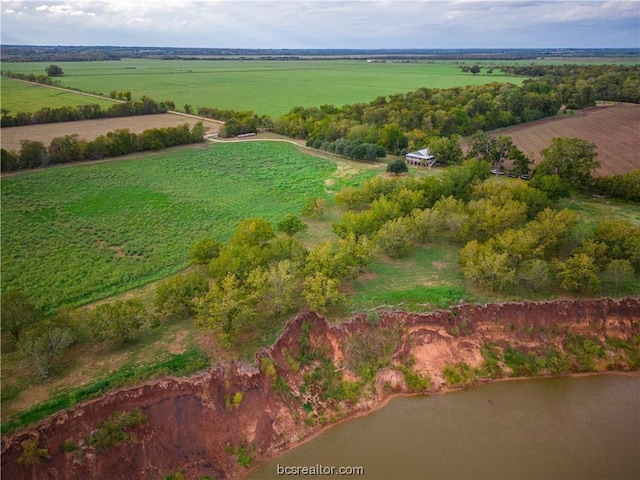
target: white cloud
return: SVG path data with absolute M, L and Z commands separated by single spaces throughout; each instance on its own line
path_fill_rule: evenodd
M 579 46 L 638 46 L 640 5 L 639 1 L 611 0 L 472 0 L 450 1 L 415 0 L 336 0 L 330 1 L 308 0 L 222 0 L 214 1 L 192 0 L 49 0 L 27 1 L 11 0 L 3 2 L 6 11 L 25 11 L 23 21 L 2 22 L 2 39 L 11 38 L 13 43 L 66 44 L 71 37 L 76 44 L 137 44 L 142 45 L 277 48 L 440 48 Z M 565 33 L 554 37 L 548 34 L 559 30 Z
M 65 4 L 60 5 L 42 5 L 35 8 L 36 11 L 41 12 L 47 12 L 55 14 L 68 14 L 74 11 L 73 6 Z
M 150 21 L 149 19 L 140 17 L 134 17 L 127 21 L 126 24 L 131 26 L 138 25 L 148 24 Z

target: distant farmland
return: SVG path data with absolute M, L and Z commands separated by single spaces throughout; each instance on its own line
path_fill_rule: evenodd
M 114 104 L 113 100 L 102 99 L 88 96 L 77 93 L 65 91 L 36 84 L 29 83 L 5 77 L 1 77 L 0 85 L 2 102 L 2 109 L 8 111 L 10 115 L 14 115 L 18 112 L 36 112 L 44 107 L 53 108 L 58 108 L 68 106 L 72 106 L 98 104 L 103 108 L 108 108 Z
M 332 104 L 336 106 L 373 101 L 376 97 L 409 92 L 421 87 L 438 88 L 484 84 L 492 82 L 508 82 L 520 85 L 524 77 L 503 76 L 498 73 L 491 75 L 473 75 L 461 72 L 457 62 L 382 63 L 368 63 L 363 60 L 299 60 L 295 61 L 225 60 L 170 60 L 124 59 L 120 61 L 81 62 L 57 62 L 65 74 L 60 80 L 62 86 L 108 95 L 112 91 L 131 91 L 135 100 L 146 95 L 158 101 L 173 100 L 180 111 L 188 103 L 195 109 L 201 106 L 239 110 L 250 110 L 260 115 L 281 116 L 296 106 L 308 107 Z M 46 63 L 36 62 L 15 63 L 3 62 L 3 70 L 27 74 L 43 74 Z M 2 98 L 4 102 L 12 99 Z
M 520 149 L 535 162 L 541 161 L 540 151 L 548 146 L 553 138 L 558 137 L 581 138 L 592 142 L 597 145 L 598 159 L 602 166 L 596 172 L 597 176 L 626 173 L 640 168 L 640 105 L 628 104 L 620 104 L 595 107 L 578 112 L 574 115 L 558 117 L 538 121 L 527 124 L 494 131 L 493 135 L 509 135 Z
M 149 115 L 66 122 L 16 127 L 3 128 L 0 140 L 2 148 L 11 151 L 20 151 L 21 140 L 41 141 L 46 147 L 53 138 L 66 135 L 78 134 L 80 138 L 90 141 L 113 130 L 127 128 L 132 132 L 137 134 L 147 129 L 179 126 L 187 123 L 191 126 L 199 120 L 193 118 L 175 114 L 160 114 L 156 115 Z M 220 124 L 213 121 L 203 121 L 207 134 L 217 132 Z

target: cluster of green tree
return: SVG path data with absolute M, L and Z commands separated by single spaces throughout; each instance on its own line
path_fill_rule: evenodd
M 372 179 L 358 188 L 346 188 L 336 194 L 335 203 L 348 209 L 333 226 L 335 233 L 341 237 L 349 235 L 366 236 L 376 241 L 381 250 L 390 257 L 402 257 L 411 252 L 417 245 L 438 238 L 465 241 L 475 238 L 485 238 L 505 227 L 515 225 L 533 217 L 552 203 L 544 193 L 519 180 L 505 184 L 485 181 L 491 174 L 489 164 L 480 160 L 473 159 L 465 162 L 461 166 L 451 167 L 440 177 Z M 500 200 L 491 201 L 494 195 Z
M 96 104 L 89 105 L 67 106 L 56 108 L 45 107 L 35 112 L 17 112 L 14 116 L 9 115 L 9 111 L 2 109 L 1 128 L 8 127 L 50 123 L 75 121 L 93 119 L 156 114 L 164 113 L 175 107 L 174 103 L 170 100 L 158 102 L 146 96 L 142 96 L 139 102 L 130 102 L 116 103 L 105 109 Z
M 579 187 L 590 182 L 590 173 L 597 165 L 587 142 L 577 139 L 555 139 L 543 153 L 542 169 L 529 184 L 520 180 L 501 182 L 490 180 L 490 164 L 483 160 L 471 159 L 456 167 L 450 167 L 440 177 L 376 179 L 368 180 L 359 188 L 346 188 L 336 194 L 335 203 L 348 209 L 333 226 L 335 233 L 342 238 L 349 236 L 371 239 L 383 253 L 393 258 L 405 257 L 417 246 L 431 242 L 448 241 L 466 243 L 460 253 L 460 262 L 465 276 L 490 289 L 499 290 L 524 282 L 536 290 L 555 281 L 560 288 L 572 292 L 596 292 L 603 282 L 620 284 L 635 277 L 640 268 L 640 229 L 624 221 L 603 220 L 592 233 L 576 227 L 576 213 L 568 210 L 553 211 L 554 200 L 569 193 L 569 186 Z M 549 174 L 552 165 L 557 165 L 558 169 Z M 535 188 L 535 179 L 542 189 Z
M 144 328 L 151 328 L 158 325 L 158 318 L 150 313 L 138 299 L 132 299 L 100 304 L 93 309 L 72 311 L 64 309 L 51 316 L 47 316 L 31 304 L 26 296 L 20 292 L 8 291 L 1 296 L 1 310 L 2 334 L 7 343 L 2 344 L 11 350 L 15 349 L 26 361 L 31 371 L 41 379 L 46 379 L 64 352 L 76 342 L 88 341 L 117 346 L 134 338 Z
M 114 90 L 109 93 L 109 98 L 125 101 L 131 101 L 132 95 L 131 91 L 116 91 Z M 174 108 L 175 108 L 175 103 L 171 102 Z
M 48 377 L 50 368 L 53 361 L 59 354 L 73 344 L 76 340 L 68 312 L 63 311 L 56 315 L 48 318 L 40 311 L 32 305 L 24 294 L 14 291 L 9 291 L 2 294 L 0 305 L 1 311 L 0 318 L 3 338 L 8 338 L 12 344 L 9 349 L 16 348 L 28 362 L 34 373 L 43 379 Z M 5 343 L 2 348 L 6 348 Z
M 446 89 L 421 88 L 412 92 L 376 98 L 373 102 L 347 105 L 338 108 L 332 105 L 323 105 L 319 107 L 295 107 L 288 113 L 274 120 L 273 131 L 294 138 L 332 142 L 342 138 L 357 140 L 382 146 L 388 153 L 403 154 L 408 149 L 424 148 L 431 137 L 458 135 L 467 136 L 479 131 L 486 131 L 539 119 L 557 114 L 563 108 L 578 109 L 595 105 L 596 100 L 611 100 L 640 102 L 640 79 L 637 68 L 611 65 L 581 69 L 568 66 L 554 75 L 525 80 L 521 86 L 496 83 Z M 526 70 L 508 70 L 509 73 L 527 74 Z
M 386 156 L 386 152 L 383 147 L 369 143 L 365 143 L 362 139 L 350 140 L 342 138 L 332 142 L 317 138 L 312 140 L 310 139 L 305 143 L 309 147 L 325 151 L 339 155 L 359 160 L 364 160 L 373 161 Z
M 576 231 L 576 213 L 568 210 L 556 211 L 546 209 L 533 220 L 518 228 L 509 228 L 501 230 L 484 242 L 473 240 L 466 244 L 460 252 L 460 262 L 465 276 L 493 290 L 500 290 L 524 282 L 536 291 L 544 285 L 555 284 L 566 291 L 574 293 L 597 293 L 604 281 L 618 287 L 628 280 L 632 280 L 640 269 L 640 229 L 625 221 L 605 219 L 599 222 L 594 232 L 587 233 Z
M 522 75 L 533 77 L 541 77 L 540 84 L 542 88 L 556 90 L 562 95 L 563 103 L 572 109 L 590 105 L 592 99 L 635 103 L 640 103 L 640 66 L 608 65 L 580 65 L 572 64 L 552 65 L 532 64 L 530 65 L 510 65 L 500 67 L 501 71 L 507 74 Z
M 509 84 L 492 83 L 484 85 L 439 89 L 421 88 L 410 93 L 379 97 L 368 104 L 354 104 L 341 107 L 327 106 L 303 108 L 297 107 L 274 121 L 274 131 L 291 137 L 317 139 L 333 141 L 343 137 L 352 140 L 361 139 L 365 142 L 382 146 L 390 153 L 404 153 L 406 148 L 414 149 L 424 147 L 429 137 L 450 136 L 456 134 L 466 136 L 480 130 L 485 131 L 538 119 L 556 114 L 564 101 L 559 92 L 541 85 L 542 81 L 526 80 L 521 87 Z
M 479 64 L 475 64 L 471 66 L 465 65 L 460 66 L 460 70 L 464 73 L 471 73 L 474 75 L 476 75 L 481 72 L 482 68 Z M 487 74 L 489 74 L 493 73 L 493 69 L 489 68 L 488 70 L 487 68 Z
M 1 71 L 0 74 L 2 76 L 19 80 L 22 80 L 34 83 L 39 83 L 45 85 L 59 85 L 61 81 L 52 79 L 52 76 L 46 75 L 27 74 L 10 72 L 11 71 Z
M 229 109 L 223 109 L 204 107 L 198 107 L 198 115 L 207 118 L 224 121 L 224 125 L 219 128 L 218 135 L 221 137 L 226 138 L 248 133 L 257 133 L 259 129 L 271 128 L 273 121 L 268 115 L 258 116 L 250 111 L 237 111 Z
M 620 176 L 606 177 L 608 180 L 601 181 L 593 177 L 594 170 L 600 166 L 597 157 L 596 145 L 589 141 L 578 138 L 557 137 L 544 149 L 540 152 L 543 158 L 534 169 L 530 185 L 544 192 L 553 200 L 568 196 L 571 189 L 591 190 L 595 192 L 606 189 L 606 185 L 617 185 L 618 188 L 609 189 L 610 196 L 626 199 L 633 199 L 633 191 L 638 192 L 637 175 L 631 174 Z M 512 139 L 506 136 L 490 137 L 485 132 L 477 132 L 471 137 L 468 157 L 481 159 L 491 163 L 493 167 L 492 172 L 498 174 L 502 173 L 505 162 L 509 162 L 510 168 L 506 170 L 511 176 L 529 179 L 531 161 L 514 145 Z
M 293 236 L 306 228 L 306 224 L 295 215 L 289 215 L 279 222 L 275 230 L 269 222 L 260 218 L 247 218 L 239 224 L 229 242 L 222 244 L 212 239 L 202 239 L 194 245 L 191 254 L 191 264 L 203 266 L 212 282 L 199 278 L 197 273 L 177 277 L 160 286 L 157 293 L 157 309 L 168 314 L 182 315 L 195 312 L 198 324 L 213 329 L 225 342 L 234 343 L 243 329 L 250 328 L 261 317 L 279 316 L 305 306 L 318 311 L 326 311 L 329 306 L 341 304 L 345 297 L 339 290 L 343 279 L 355 277 L 370 260 L 375 248 L 366 238 L 358 239 L 352 234 L 336 242 L 326 241 L 308 250 Z
M 626 174 L 598 177 L 594 179 L 593 191 L 606 196 L 636 202 L 640 202 L 640 169 L 638 169 Z
M 45 70 L 46 74 L 50 77 L 59 77 L 64 75 L 64 73 L 61 67 L 57 65 L 53 64 L 52 64 L 45 68 Z
M 63 136 L 54 138 L 47 148 L 42 142 L 25 140 L 21 141 L 21 148 L 19 152 L 12 152 L 2 149 L 0 153 L 0 170 L 4 172 L 43 167 L 51 165 L 119 156 L 136 152 L 162 149 L 180 145 L 202 142 L 204 138 L 204 126 L 199 121 L 190 129 L 188 124 L 175 127 L 155 128 L 146 130 L 139 134 L 132 133 L 127 129 L 119 129 L 100 136 L 91 141 L 81 140 L 77 134 Z
M 470 142 L 469 157 L 481 159 L 491 163 L 495 172 L 500 173 L 503 169 L 505 161 L 510 161 L 511 165 L 510 172 L 517 176 L 525 175 L 529 174 L 531 160 L 513 144 L 513 140 L 506 136 L 490 137 L 482 131 L 477 131 L 471 138 Z

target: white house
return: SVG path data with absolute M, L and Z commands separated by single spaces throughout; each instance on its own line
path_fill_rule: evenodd
M 436 161 L 435 155 L 430 154 L 428 147 L 420 150 L 406 154 L 406 163 L 411 165 L 418 166 L 422 166 L 431 167 L 435 165 Z

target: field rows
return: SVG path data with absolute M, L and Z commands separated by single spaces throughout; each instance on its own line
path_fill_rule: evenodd
M 492 132 L 495 135 L 508 135 L 520 149 L 535 162 L 541 161 L 540 151 L 548 146 L 553 138 L 558 137 L 581 138 L 590 141 L 597 145 L 598 159 L 602 166 L 596 172 L 596 176 L 627 173 L 635 169 L 640 169 L 640 105 L 621 104 L 596 107 L 579 112 L 575 115 L 552 118 Z

